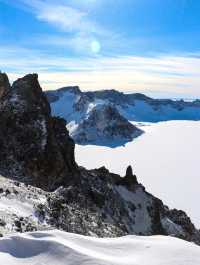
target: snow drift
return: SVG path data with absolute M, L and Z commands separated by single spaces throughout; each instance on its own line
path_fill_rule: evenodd
M 87 237 L 55 230 L 46 232 L 36 232 L 25 234 L 15 235 L 1 239 L 0 242 L 0 256 L 1 264 L 18 265 L 26 264 L 27 265 L 41 265 L 45 264 L 60 265 L 75 265 L 79 264 L 90 265 L 164 265 L 200 265 L 200 247 L 182 240 L 170 237 L 158 236 L 145 237 L 137 236 L 129 236 L 113 239 L 108 238 L 104 239 L 100 239 Z

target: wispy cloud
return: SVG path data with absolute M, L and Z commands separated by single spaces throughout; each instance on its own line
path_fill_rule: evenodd
M 28 6 L 30 6 L 38 19 L 46 22 L 55 26 L 64 31 L 72 32 L 74 31 L 88 33 L 100 33 L 105 31 L 93 21 L 92 22 L 89 18 L 89 14 L 77 8 L 74 8 L 63 3 L 58 1 L 54 2 L 50 1 L 42 1 L 38 0 L 34 1 L 29 1 L 23 0 L 24 3 Z
M 99 42 L 101 48 L 101 40 L 110 39 L 114 38 L 115 34 L 109 31 L 103 27 L 91 18 L 89 11 L 83 8 L 82 7 L 87 4 L 91 4 L 95 2 L 94 0 L 86 0 L 83 5 L 83 1 L 73 1 L 75 0 L 67 1 L 59 0 L 55 1 L 51 0 L 17 0 L 13 2 L 7 0 L 3 0 L 24 9 L 29 12 L 33 14 L 37 20 L 47 23 L 53 27 L 59 31 L 57 32 L 62 32 L 66 34 L 65 38 L 60 38 L 55 34 L 47 39 L 46 42 L 51 41 L 59 42 L 64 44 L 63 41 L 66 40 L 65 45 L 78 52 L 92 53 L 96 54 L 96 50 L 92 50 L 92 42 Z
M 38 72 L 41 83 L 44 89 L 53 89 L 68 85 L 80 85 L 83 90 L 112 88 L 124 91 L 138 91 L 170 93 L 175 93 L 198 96 L 200 97 L 200 78 L 199 74 L 200 64 L 200 58 L 198 54 L 194 55 L 162 55 L 154 57 L 122 56 L 105 57 L 101 56 L 93 58 L 75 58 L 59 57 L 40 52 L 34 50 L 24 49 L 17 47 L 0 47 L 0 54 L 1 70 L 8 72 L 12 80 L 29 72 Z M 19 55 L 22 59 L 19 61 Z

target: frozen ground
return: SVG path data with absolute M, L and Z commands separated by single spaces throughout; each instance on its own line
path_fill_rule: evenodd
M 89 168 L 99 167 L 104 165 L 113 172 L 123 175 L 127 165 L 131 164 L 140 181 L 144 184 L 148 191 L 162 199 L 165 203 L 171 207 L 182 209 L 186 211 L 196 225 L 200 228 L 200 212 L 198 208 L 198 203 L 200 199 L 200 125 L 199 121 L 170 121 L 150 124 L 140 125 L 146 132 L 141 136 L 125 146 L 113 149 L 99 146 L 82 146 L 76 145 L 76 159 L 79 164 Z
M 0 258 L 1 264 L 18 265 L 47 265 L 45 264 L 54 265 L 118 265 L 200 265 L 200 247 L 182 240 L 169 237 L 157 236 L 152 237 L 130 236 L 114 239 L 103 239 L 91 238 L 54 230 L 53 231 L 37 232 L 26 234 L 17 234 L 0 240 Z
M 45 229 L 49 226 L 44 221 L 40 219 L 36 212 L 37 205 L 39 205 L 46 202 L 46 197 L 48 193 L 38 188 L 33 187 L 25 185 L 25 184 L 10 180 L 4 177 L 0 176 L 0 234 L 6 235 L 4 234 L 12 233 L 18 231 L 22 232 L 27 231 L 33 231 L 37 229 Z

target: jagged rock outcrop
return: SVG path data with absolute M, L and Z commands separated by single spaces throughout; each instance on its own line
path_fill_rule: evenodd
M 86 235 L 115 237 L 128 234 L 149 235 L 156 234 L 173 235 L 200 244 L 200 233 L 195 227 L 187 215 L 183 211 L 171 210 L 158 199 L 146 191 L 143 185 L 139 184 L 137 179 L 131 167 L 128 167 L 124 178 L 110 172 L 104 167 L 90 171 L 76 165 L 74 158 L 74 142 L 69 136 L 63 119 L 52 117 L 49 104 L 43 94 L 36 74 L 26 76 L 14 82 L 11 88 L 6 74 L 0 74 L 0 89 L 1 93 L 0 102 L 0 174 L 15 180 L 4 181 L 0 176 L 0 199 L 1 205 L 17 205 L 12 207 L 1 209 L 0 214 L 0 233 L 4 233 L 16 231 L 20 232 L 53 227 Z M 29 211 L 22 214 L 24 203 L 28 207 Z M 16 208 L 21 210 L 16 212 Z M 36 186 L 43 189 L 32 187 Z
M 180 238 L 184 239 L 188 241 L 192 241 L 200 245 L 199 239 L 200 231 L 200 230 L 197 230 L 191 220 L 184 211 L 175 209 L 172 209 L 172 210 L 167 207 L 165 207 L 165 214 L 164 212 L 165 217 L 162 221 L 164 227 L 169 231 L 169 220 L 172 221 L 175 226 L 171 226 L 172 231 L 171 229 L 170 233 Z M 168 223 L 167 221 L 168 219 Z
M 60 118 L 52 118 L 51 113 L 50 106 L 39 84 L 37 74 L 28 75 L 23 78 L 19 79 L 13 83 L 12 88 L 9 84 L 6 74 L 0 74 L 1 95 L 0 104 L 0 121 L 1 125 L 0 134 L 0 170 L 2 173 L 15 178 L 15 177 L 44 188 L 53 189 L 64 183 L 67 177 L 69 178 L 76 169 L 76 164 L 74 158 L 74 142 L 69 136 L 65 126 L 65 121 Z
M 61 187 L 53 193 L 48 194 L 47 201 L 45 204 L 39 206 L 39 209 L 35 208 L 38 214 L 41 212 L 46 223 L 50 225 L 66 231 L 77 233 L 85 235 L 90 235 L 102 237 L 113 237 L 131 234 L 144 235 L 168 235 L 177 237 L 200 244 L 200 231 L 195 228 L 191 221 L 185 213 L 181 211 L 181 215 L 184 217 L 181 222 L 179 218 L 179 211 L 175 210 L 170 211 L 169 208 L 164 205 L 162 201 L 145 191 L 144 186 L 138 183 L 134 183 L 134 177 L 131 184 L 131 190 L 128 183 L 120 182 L 120 176 L 111 173 L 104 168 L 88 171 L 82 168 L 80 172 L 81 176 L 80 185 L 71 185 L 67 187 Z

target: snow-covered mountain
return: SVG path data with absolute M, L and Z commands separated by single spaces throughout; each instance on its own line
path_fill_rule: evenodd
M 93 144 L 111 146 L 115 146 L 122 145 L 127 142 L 132 141 L 136 137 L 142 134 L 142 130 L 141 130 L 132 124 L 125 118 L 119 114 L 118 110 L 113 105 L 109 104 L 99 104 L 91 109 L 88 114 L 87 117 L 80 121 L 79 125 L 75 129 L 71 131 L 71 136 L 75 141 L 76 143 L 83 144 Z
M 191 102 L 180 100 L 176 101 L 172 100 L 167 100 L 153 99 L 142 94 L 137 93 L 133 94 L 126 94 L 113 90 L 105 90 L 93 92 L 83 92 L 77 87 L 67 87 L 52 91 L 47 91 L 46 94 L 51 105 L 53 115 L 62 117 L 67 120 L 67 127 L 72 138 L 79 144 L 93 144 L 109 146 L 119 146 L 131 140 L 141 134 L 141 132 L 137 127 L 131 129 L 130 121 L 143 122 L 154 122 L 170 120 L 200 120 L 200 101 L 198 100 Z M 110 109 L 113 108 L 112 115 Z
M 113 147 L 124 144 L 132 140 L 136 137 L 143 133 L 141 130 L 132 124 L 123 116 L 119 112 L 112 102 L 101 100 L 97 100 L 91 101 L 89 97 L 80 91 L 79 87 L 67 87 L 59 90 L 55 92 L 46 92 L 47 97 L 51 103 L 51 107 L 53 115 L 58 116 L 64 118 L 67 122 L 67 127 L 69 131 L 70 135 L 77 143 L 84 144 L 93 144 L 104 145 Z
M 78 265 L 76 264 L 85 265 L 149 265 L 200 265 L 200 247 L 182 240 L 169 237 L 157 236 L 148 237 L 138 236 L 128 236 L 115 239 L 108 238 L 106 239 L 101 239 L 82 236 L 54 230 L 51 231 L 36 232 L 18 235 L 14 235 L 0 239 L 0 256 L 1 264 L 20 265 L 24 264 L 29 265 L 37 264 L 64 265 Z
M 26 76 L 14 82 L 11 88 L 6 74 L 0 74 L 0 121 L 1 125 L 0 136 L 0 171 L 1 175 L 0 182 L 0 229 L 2 236 L 15 232 L 23 232 L 54 228 L 69 232 L 96 237 L 115 237 L 129 235 L 171 235 L 200 244 L 200 232 L 193 224 L 185 212 L 174 209 L 170 209 L 160 200 L 146 191 L 143 185 L 139 183 L 130 165 L 127 169 L 124 177 L 111 173 L 104 167 L 88 170 L 77 165 L 74 156 L 74 141 L 70 138 L 63 119 L 51 117 L 49 104 L 43 93 L 36 74 Z M 17 252 L 16 241 L 4 239 L 0 242 L 0 262 L 5 256 L 12 249 L 14 254 L 24 256 L 25 251 Z M 19 239 L 19 250 L 23 245 L 24 237 L 17 236 L 11 237 Z M 36 251 L 40 249 L 35 245 L 26 252 L 32 254 L 31 250 Z M 39 239 L 40 234 L 34 234 Z M 14 248 L 11 242 L 15 244 Z

